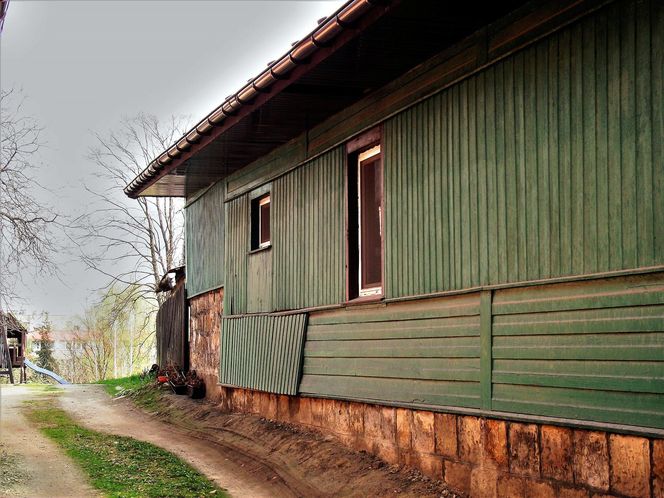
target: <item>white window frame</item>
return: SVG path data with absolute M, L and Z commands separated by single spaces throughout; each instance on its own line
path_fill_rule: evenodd
M 258 239 L 259 243 L 258 248 L 262 249 L 271 246 L 271 225 L 270 228 L 270 236 L 267 241 L 261 242 L 262 226 L 263 221 L 262 216 L 262 206 L 267 204 L 271 204 L 271 195 L 269 193 L 259 199 L 258 206 Z M 271 205 L 270 206 L 270 217 L 271 215 Z
M 379 144 L 360 153 L 357 160 L 357 206 L 358 246 L 359 250 L 358 259 L 358 290 L 359 297 L 373 296 L 382 294 L 382 285 L 377 287 L 363 288 L 362 283 L 362 240 L 361 191 L 361 168 L 363 162 L 381 153 L 381 145 Z M 379 207 L 379 232 L 382 240 L 382 207 Z

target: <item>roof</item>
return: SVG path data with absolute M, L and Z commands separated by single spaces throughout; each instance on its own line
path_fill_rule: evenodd
M 6 320 L 7 330 L 8 333 L 15 332 L 27 332 L 26 328 L 22 325 L 20 321 L 10 312 L 5 313 L 0 310 L 0 320 L 4 319 Z
M 296 43 L 289 51 L 228 98 L 174 144 L 162 153 L 125 187 L 125 192 L 129 197 L 148 196 L 188 196 L 247 165 L 289 141 L 436 54 L 511 11 L 523 1 L 495 2 L 481 10 L 472 2 L 448 3 L 437 0 L 349 0 L 345 5 L 321 22 L 316 29 Z

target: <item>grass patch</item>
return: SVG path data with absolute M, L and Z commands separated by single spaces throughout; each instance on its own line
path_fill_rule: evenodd
M 151 376 L 137 374 L 128 377 L 113 379 L 107 379 L 96 383 L 103 385 L 105 390 L 112 396 L 115 396 L 121 393 L 125 393 L 127 391 L 134 391 L 148 384 L 154 380 Z
M 24 384 L 23 386 L 31 390 L 36 391 L 42 393 L 49 393 L 58 394 L 62 393 L 63 388 L 53 384 L 32 384 Z
M 47 402 L 42 402 L 25 407 L 26 415 L 30 421 L 38 426 L 43 433 L 62 447 L 71 458 L 75 460 L 88 475 L 93 485 L 110 497 L 180 497 L 227 496 L 221 489 L 179 458 L 159 447 L 127 437 L 111 435 L 89 430 L 77 425 L 64 411 L 56 408 Z

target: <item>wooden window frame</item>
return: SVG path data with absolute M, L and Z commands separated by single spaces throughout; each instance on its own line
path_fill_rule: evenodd
M 272 245 L 272 239 L 271 234 L 272 230 L 271 215 L 271 194 L 269 190 L 262 190 L 250 197 L 250 245 L 249 252 L 251 253 L 269 249 Z M 261 207 L 266 204 L 270 204 L 270 223 L 268 240 L 261 241 L 262 221 Z
M 346 304 L 357 304 L 382 301 L 385 294 L 385 197 L 384 178 L 384 165 L 383 161 L 384 147 L 382 126 L 377 126 L 348 141 L 346 145 L 345 205 L 346 219 Z M 359 190 L 359 159 L 361 154 L 375 148 L 379 145 L 380 163 L 380 186 L 381 190 L 380 219 L 381 282 L 379 287 L 375 287 L 371 289 L 361 289 L 361 259 L 360 232 L 361 228 L 359 222 L 360 213 Z

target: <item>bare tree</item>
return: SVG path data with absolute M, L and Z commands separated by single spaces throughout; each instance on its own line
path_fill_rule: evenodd
M 160 298 L 155 292 L 160 279 L 168 270 L 181 263 L 183 256 L 183 222 L 182 201 L 171 198 L 140 198 L 132 201 L 124 196 L 123 189 L 155 157 L 168 147 L 186 131 L 184 119 L 173 117 L 163 125 L 154 115 L 140 114 L 133 118 L 123 120 L 118 130 L 106 136 L 96 134 L 97 144 L 90 152 L 90 158 L 107 183 L 107 189 L 85 187 L 99 201 L 99 209 L 84 220 L 84 245 L 93 249 L 84 250 L 83 257 L 89 266 L 109 277 L 108 288 L 129 288 L 133 291 L 125 296 L 128 302 L 145 299 L 154 303 L 155 310 Z
M 44 190 L 35 177 L 35 157 L 42 144 L 40 140 L 41 129 L 35 119 L 25 116 L 22 109 L 24 99 L 19 92 L 12 90 L 0 90 L 0 297 L 15 297 L 11 287 L 16 277 L 20 277 L 20 272 L 29 266 L 39 271 L 53 271 L 54 267 L 51 258 L 55 245 L 52 230 L 56 225 L 57 216 L 34 196 L 37 190 Z

